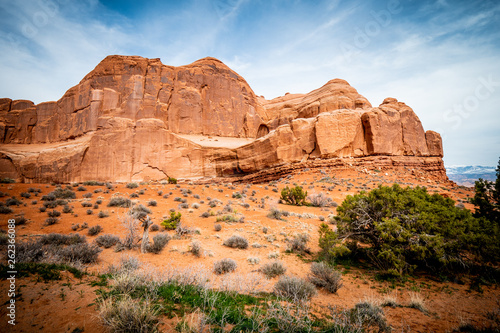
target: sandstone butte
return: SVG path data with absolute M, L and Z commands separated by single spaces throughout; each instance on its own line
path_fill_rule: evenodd
M 308 94 L 290 94 L 270 100 L 257 96 L 244 79 L 216 58 L 205 58 L 185 66 L 175 67 L 162 64 L 159 59 L 114 55 L 107 57 L 78 84 L 67 91 L 59 101 L 36 104 L 27 100 L 0 99 L 0 177 L 13 178 L 20 182 L 74 182 L 92 180 L 124 182 L 138 180 L 159 180 L 171 177 L 186 179 L 221 177 L 247 177 L 262 170 L 291 170 L 294 166 L 335 165 L 406 166 L 423 170 L 433 177 L 446 179 L 441 138 L 438 133 L 424 130 L 419 118 L 409 106 L 392 98 L 386 98 L 380 106 L 375 107 L 344 80 L 334 79 Z

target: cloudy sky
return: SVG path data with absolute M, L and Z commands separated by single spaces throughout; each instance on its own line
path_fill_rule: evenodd
M 432 129 L 443 134 L 446 165 L 496 165 L 500 154 L 500 1 L 494 0 L 345 0 L 314 1 L 298 0 L 187 0 L 183 1 L 91 0 L 0 0 L 0 97 L 32 100 L 36 103 L 59 99 L 67 89 L 76 84 L 108 54 L 136 55 L 161 59 L 165 65 L 184 65 L 209 55 L 222 60 L 246 79 L 256 93 L 269 99 L 291 92 L 307 93 L 334 78 L 344 78 L 376 107 L 387 97 L 394 97 L 412 107 L 420 118 L 425 130 Z

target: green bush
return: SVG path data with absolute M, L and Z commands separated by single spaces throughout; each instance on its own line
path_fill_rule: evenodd
M 181 216 L 182 216 L 180 212 L 176 213 L 174 212 L 176 211 L 172 211 L 170 214 L 170 218 L 163 221 L 161 224 L 166 230 L 175 230 L 178 226 L 179 225 L 181 220 Z
M 496 182 L 491 182 L 480 178 L 479 180 L 475 182 L 475 193 L 474 197 L 470 199 L 470 202 L 475 205 L 475 209 L 474 216 L 478 218 L 482 217 L 494 223 L 498 226 L 500 223 L 500 159 L 496 171 Z
M 338 234 L 328 231 L 323 225 L 320 229 L 320 246 L 326 256 L 351 255 L 361 255 L 367 257 L 385 273 L 394 276 L 400 276 L 417 268 L 428 270 L 441 271 L 444 267 L 449 269 L 462 265 L 472 259 L 480 259 L 497 260 L 500 248 L 497 228 L 485 219 L 475 219 L 468 210 L 457 208 L 453 200 L 437 194 L 430 195 L 424 187 L 402 188 L 395 183 L 392 187 L 380 186 L 368 193 L 364 192 L 353 196 L 348 196 L 337 210 L 338 216 L 335 217 L 338 229 Z M 370 246 L 359 246 L 361 244 Z
M 177 179 L 172 177 L 169 177 L 168 179 L 168 183 L 171 184 L 177 184 Z
M 305 193 L 302 188 L 303 187 L 297 186 L 294 188 L 289 188 L 287 185 L 286 187 L 282 189 L 280 199 L 287 204 L 301 206 L 306 204 L 307 190 Z
M 321 249 L 320 255 L 321 259 L 331 262 L 337 257 L 341 257 L 351 252 L 347 247 L 341 245 L 338 238 L 338 234 L 329 228 L 328 224 L 322 223 L 319 230 L 319 246 Z

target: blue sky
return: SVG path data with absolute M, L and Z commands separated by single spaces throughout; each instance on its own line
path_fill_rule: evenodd
M 468 164 L 496 165 L 500 154 L 500 2 L 496 0 L 407 0 L 361 1 L 249 0 L 179 1 L 33 0 L 13 1 L 0 0 L 0 97 L 32 100 L 36 103 L 59 99 L 67 89 L 76 84 L 108 54 L 138 55 L 151 58 L 160 58 L 165 65 L 184 65 L 207 56 L 217 57 L 244 77 L 256 93 L 269 99 L 291 92 L 307 93 L 334 78 L 344 78 L 376 107 L 387 97 L 394 97 L 412 107 L 420 118 L 425 129 L 440 131 L 444 140 L 446 165 Z

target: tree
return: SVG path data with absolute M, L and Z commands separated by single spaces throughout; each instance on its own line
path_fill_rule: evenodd
M 487 220 L 474 218 L 470 211 L 456 207 L 454 201 L 437 194 L 430 195 L 424 187 L 402 188 L 395 183 L 392 187 L 380 186 L 368 193 L 364 192 L 353 196 L 348 196 L 337 209 L 337 235 L 333 235 L 331 231 L 321 228 L 320 245 L 324 251 L 328 248 L 326 255 L 338 255 L 342 253 L 349 255 L 357 253 L 366 257 L 386 273 L 395 276 L 400 276 L 417 268 L 438 271 L 445 267 L 451 268 L 457 265 L 466 265 L 472 254 L 477 258 L 483 258 L 485 254 L 497 260 L 498 238 L 498 228 L 494 228 Z M 332 242 L 337 242 L 339 249 L 332 249 Z
M 475 182 L 475 196 L 469 201 L 476 206 L 474 216 L 478 218 L 483 217 L 496 224 L 500 224 L 500 158 L 498 164 L 496 171 L 496 181 L 492 182 L 487 180 L 480 179 Z
M 296 205 L 298 206 L 307 205 L 306 200 L 307 195 L 307 191 L 305 192 L 304 192 L 302 187 L 300 186 L 296 186 L 293 188 L 289 188 L 287 185 L 286 187 L 282 189 L 280 199 L 284 202 L 291 205 Z

